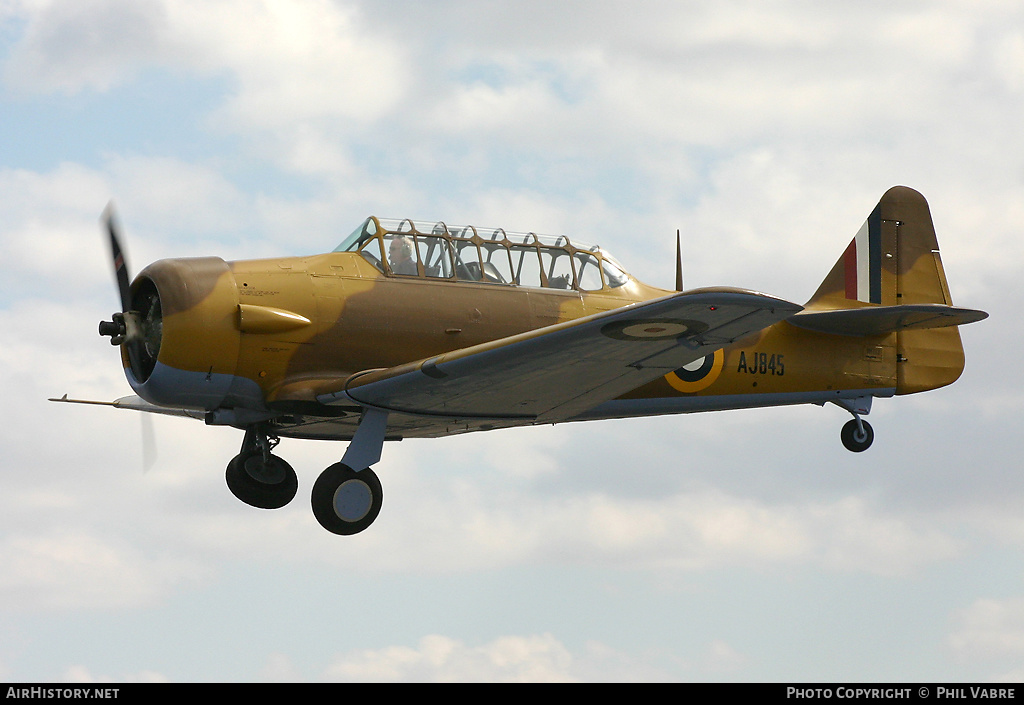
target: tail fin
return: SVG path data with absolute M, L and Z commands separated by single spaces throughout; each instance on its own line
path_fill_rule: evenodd
M 932 389 L 952 383 L 963 372 L 964 354 L 957 326 L 988 317 L 984 312 L 953 307 L 928 204 L 921 194 L 907 187 L 896 186 L 886 192 L 831 271 L 805 306 L 805 312 L 790 319 L 794 324 L 829 333 L 866 336 L 888 336 L 880 348 L 894 351 L 897 376 L 897 393 L 903 394 Z
M 809 310 L 830 310 L 856 308 L 871 305 L 937 304 L 952 305 L 928 204 L 921 194 L 907 187 L 896 186 L 886 192 L 805 308 Z

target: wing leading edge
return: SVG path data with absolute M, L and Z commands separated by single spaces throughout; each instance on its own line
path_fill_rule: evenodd
M 799 312 L 802 306 L 777 298 L 739 289 L 715 288 L 679 293 L 387 369 L 366 371 L 350 377 L 343 390 L 318 396 L 320 404 L 352 404 L 417 415 L 464 419 L 519 419 L 552 424 L 570 418 Z

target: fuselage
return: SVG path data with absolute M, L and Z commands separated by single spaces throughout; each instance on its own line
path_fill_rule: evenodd
M 415 230 L 390 230 L 371 218 L 336 252 L 304 257 L 228 262 L 215 258 L 160 260 L 143 271 L 131 287 L 143 320 L 153 320 L 145 348 L 122 347 L 128 379 L 139 395 L 154 404 L 204 409 L 238 426 L 285 412 L 317 413 L 319 396 L 338 392 L 352 375 L 367 370 L 384 369 L 668 295 L 670 291 L 642 284 L 597 248 L 576 248 L 564 238 L 520 240 L 497 230 L 491 238 L 446 229 L 425 235 Z M 798 403 L 817 403 L 864 396 L 890 396 L 901 391 L 899 333 L 849 337 L 817 332 L 783 321 L 584 413 L 579 420 Z M 949 347 L 948 374 L 931 386 L 950 383 L 963 367 L 956 328 L 945 331 L 938 347 Z M 400 240 L 408 240 L 413 259 L 403 275 L 393 262 Z

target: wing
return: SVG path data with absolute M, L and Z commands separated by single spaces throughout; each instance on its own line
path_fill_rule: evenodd
M 612 399 L 729 344 L 797 313 L 803 307 L 777 298 L 744 290 L 719 288 L 685 292 L 578 319 L 388 369 L 367 371 L 351 377 L 342 391 L 319 395 L 321 404 L 358 404 L 406 414 L 462 419 L 528 420 L 552 423 L 568 419 L 600 403 Z

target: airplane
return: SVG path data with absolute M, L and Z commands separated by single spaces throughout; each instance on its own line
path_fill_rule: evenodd
M 811 298 L 803 306 L 758 292 L 726 286 L 683 290 L 677 238 L 676 292 L 641 283 L 605 250 L 560 236 L 369 217 L 332 252 L 310 256 L 227 262 L 217 257 L 158 260 L 130 279 L 113 210 L 104 212 L 122 308 L 98 328 L 119 349 L 125 374 L 135 394 L 112 402 L 54 399 L 192 418 L 245 431 L 239 453 L 226 465 L 226 485 L 241 502 L 263 509 L 283 508 L 297 494 L 295 469 L 273 452 L 282 437 L 349 441 L 342 459 L 321 472 L 311 491 L 312 513 L 325 529 L 337 535 L 353 535 L 370 527 L 382 508 L 382 486 L 374 470 L 385 441 L 437 437 L 520 426 L 798 404 L 837 405 L 852 415 L 839 434 L 846 449 L 863 453 L 873 442 L 874 432 L 867 420 L 873 399 L 922 392 L 954 383 L 965 366 L 958 326 L 987 318 L 987 312 L 952 306 L 928 204 L 920 193 L 899 185 L 885 193 Z

